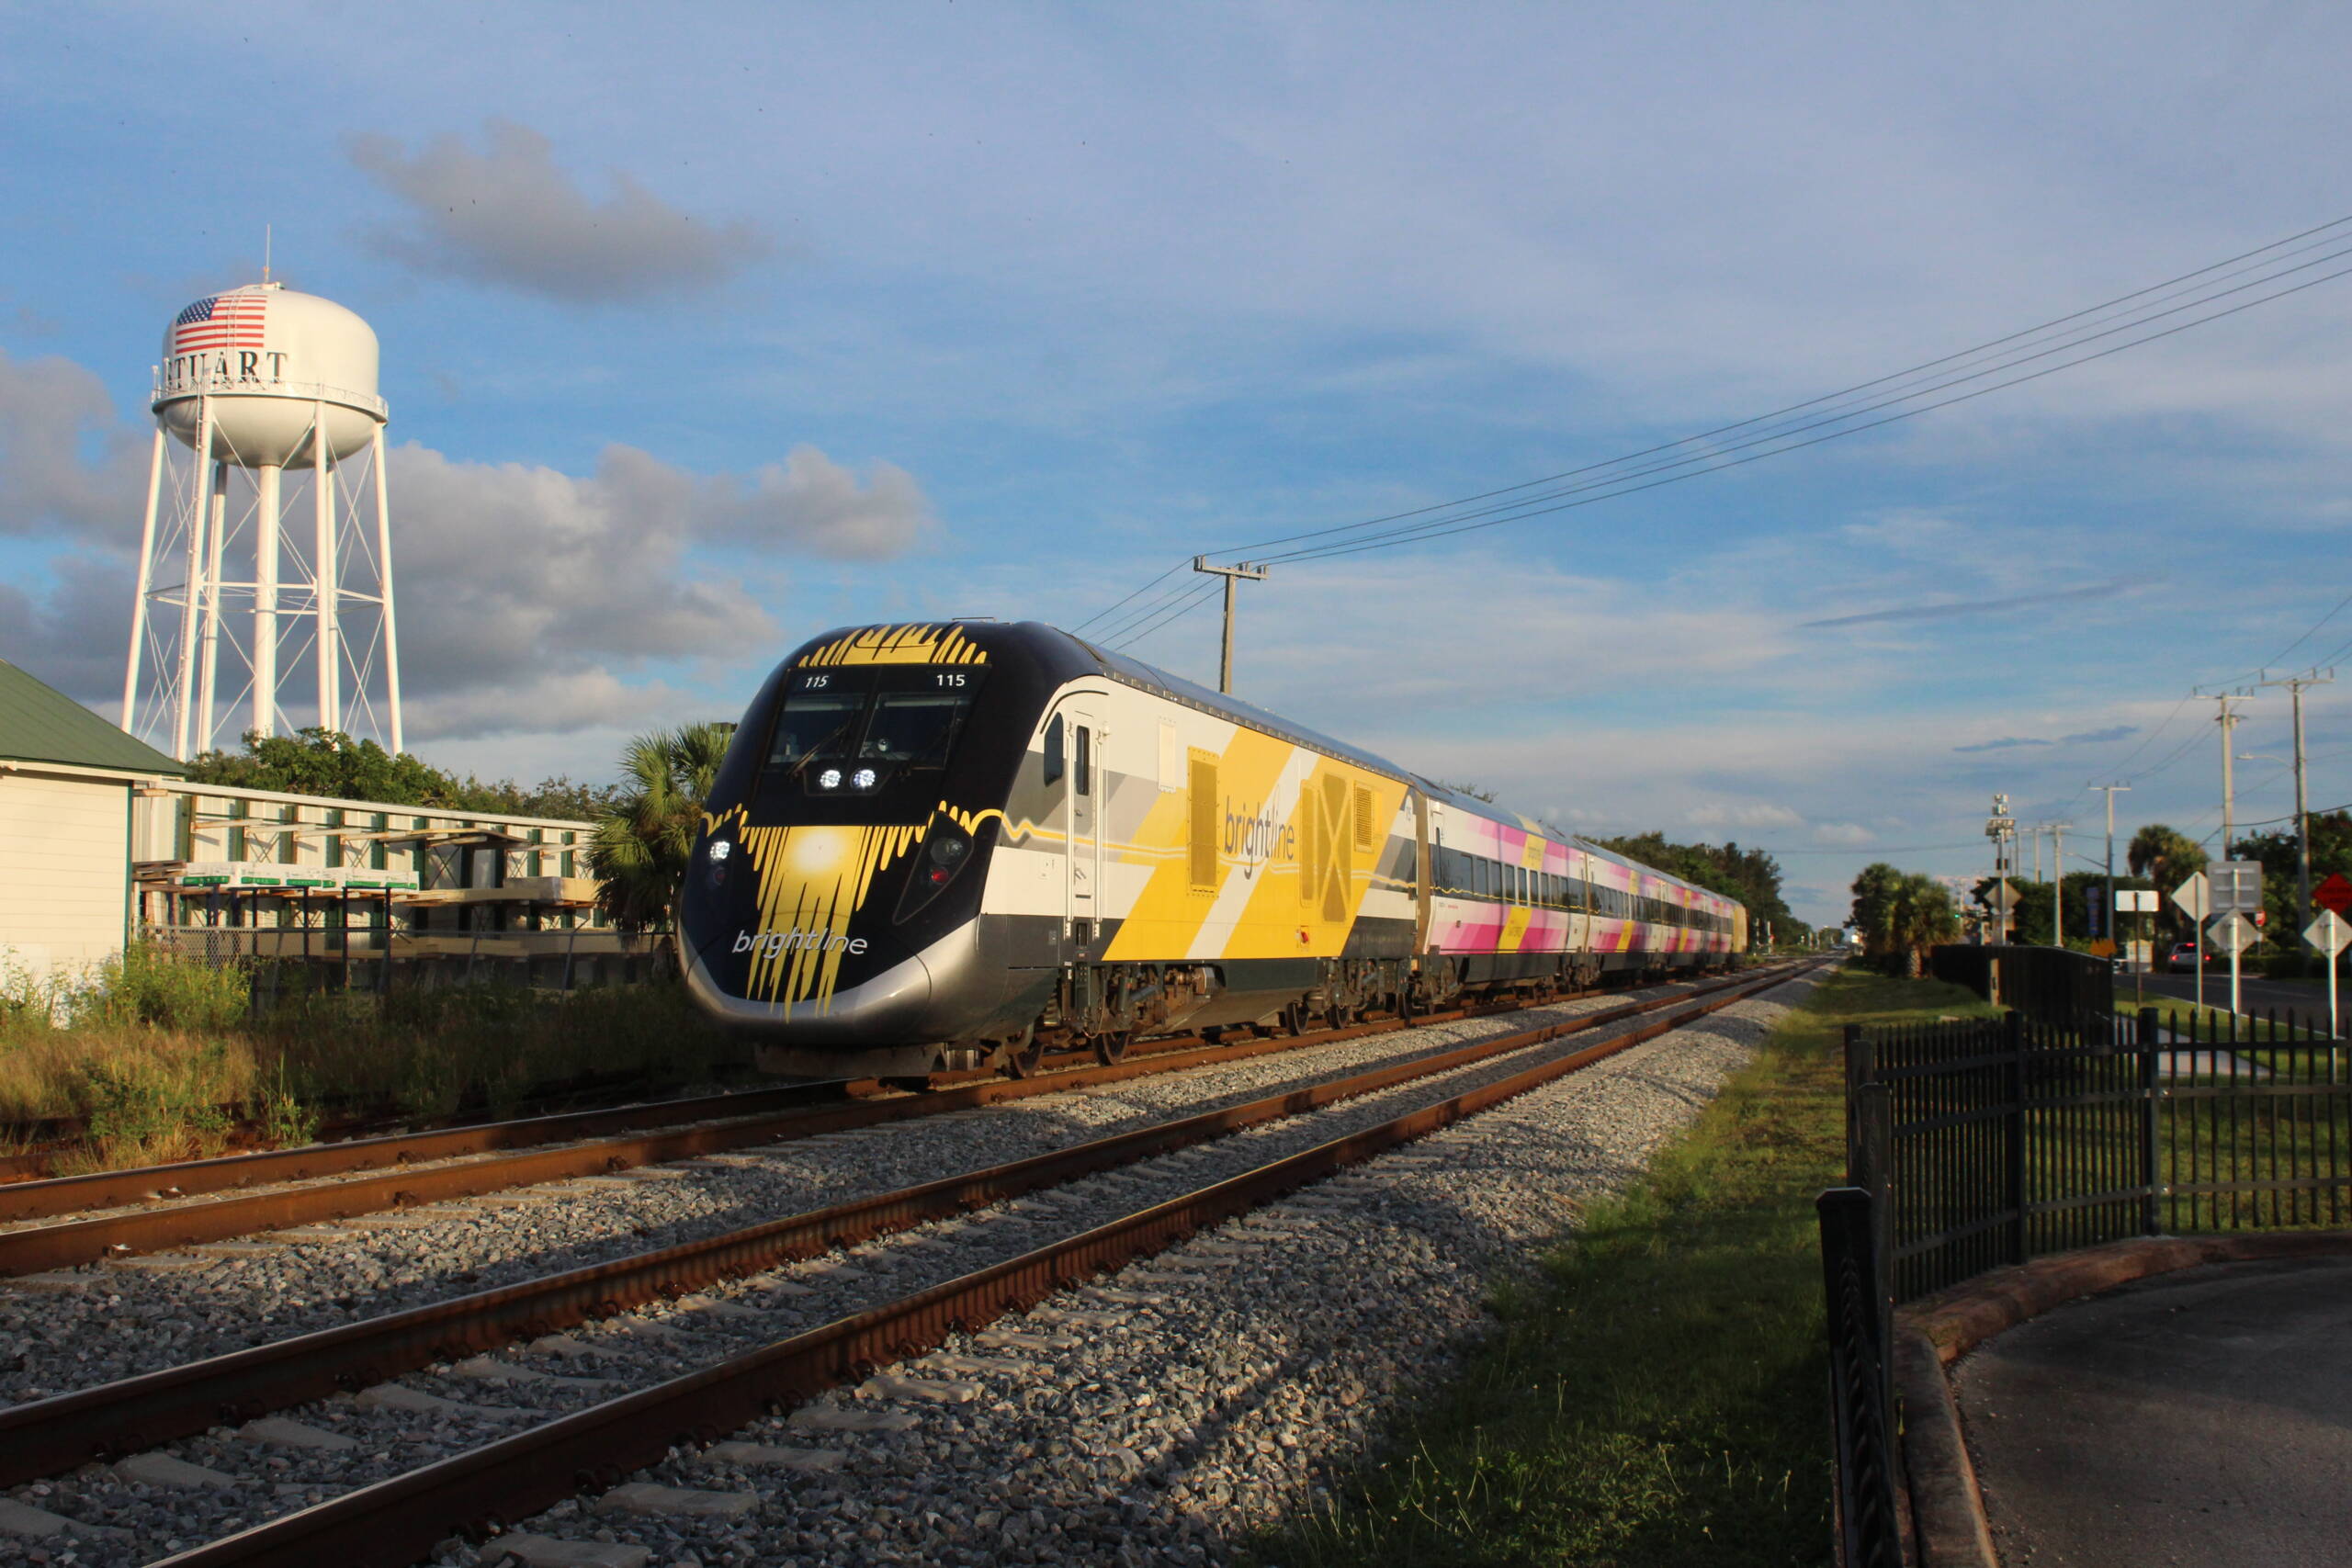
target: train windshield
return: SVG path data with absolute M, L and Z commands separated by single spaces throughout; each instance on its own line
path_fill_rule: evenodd
M 887 793 L 894 781 L 946 767 L 978 692 L 983 671 L 927 666 L 875 667 L 793 671 L 775 721 L 763 773 L 763 792 L 794 788 L 816 795 L 871 795 Z
M 896 761 L 910 766 L 942 765 L 973 699 L 969 688 L 952 692 L 886 692 L 878 694 L 857 750 L 859 761 Z
M 788 695 L 777 723 L 769 761 L 772 765 L 791 765 L 815 755 L 846 756 L 849 740 L 865 706 L 866 694 L 860 692 L 797 692 Z

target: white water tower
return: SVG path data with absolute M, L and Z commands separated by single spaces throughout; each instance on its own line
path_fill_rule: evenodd
M 386 404 L 378 394 L 379 340 L 362 317 L 329 300 L 265 281 L 201 299 L 183 310 L 166 330 L 152 408 L 157 420 L 124 692 L 122 728 L 182 759 L 236 739 L 248 728 L 267 735 L 294 728 L 283 694 L 306 667 L 316 687 L 315 724 L 403 748 L 385 471 Z

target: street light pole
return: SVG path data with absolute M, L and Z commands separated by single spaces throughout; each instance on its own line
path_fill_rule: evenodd
M 1268 568 L 1261 564 L 1239 562 L 1228 567 L 1210 566 L 1207 556 L 1195 556 L 1193 566 L 1196 572 L 1222 577 L 1224 581 L 1223 600 L 1224 615 L 1219 691 L 1231 695 L 1232 689 L 1234 622 L 1235 618 L 1235 584 L 1238 580 L 1263 581 L 1268 574 Z

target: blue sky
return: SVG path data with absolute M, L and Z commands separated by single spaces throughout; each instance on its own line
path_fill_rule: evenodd
M 2351 213 L 2339 85 L 2352 19 L 2341 7 L 1389 6 L 680 6 L 653 27 L 628 7 L 240 7 L 104 5 L 0 12 L 0 651 L 107 711 L 119 690 L 157 337 L 181 304 L 257 275 L 266 222 L 280 276 L 359 310 L 382 336 L 413 750 L 484 774 L 602 776 L 633 731 L 738 710 L 763 669 L 808 634 L 843 622 L 964 612 L 1077 624 L 1191 553 L 1415 508 L 1610 458 L 1903 368 Z M 2352 639 L 2352 609 L 2290 649 L 2346 593 L 2348 278 L 2112 358 L 1876 432 L 1664 489 L 1420 547 L 1296 564 L 1244 591 L 1239 689 L 1306 722 L 1586 829 L 1739 839 L 1781 852 L 1801 915 L 1830 919 L 1865 861 L 1968 872 L 1994 789 L 2095 853 L 2101 779 L 2132 778 L 2119 824 L 2218 822 L 2219 739 L 2191 686 L 2324 656 Z M 2351 671 L 2311 699 L 2313 804 L 2352 800 Z M 1213 679 L 1216 624 L 1204 610 L 1136 643 L 1140 657 Z M 2291 808 L 2280 768 L 2241 765 L 2241 820 Z M 2285 701 L 2251 703 L 2239 750 L 2283 752 Z

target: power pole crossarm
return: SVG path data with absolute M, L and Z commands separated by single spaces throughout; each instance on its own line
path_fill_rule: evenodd
M 1194 571 L 1224 578 L 1223 632 L 1219 691 L 1226 694 L 1232 694 L 1233 640 L 1235 612 L 1235 584 L 1237 581 L 1263 581 L 1268 575 L 1268 568 L 1261 564 L 1238 562 L 1230 566 L 1212 566 L 1205 555 L 1195 557 L 1193 564 Z

